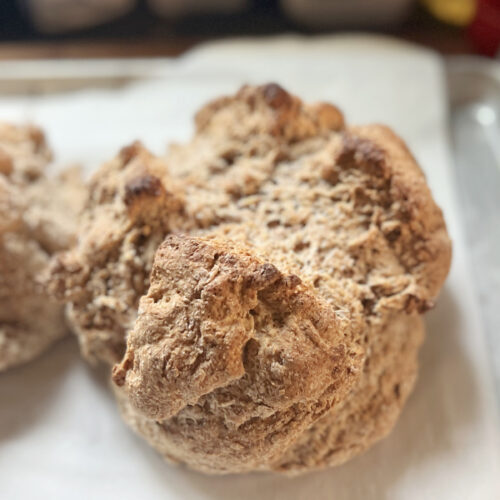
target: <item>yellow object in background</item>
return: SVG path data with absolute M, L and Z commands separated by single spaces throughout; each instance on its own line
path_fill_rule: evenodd
M 459 26 L 466 26 L 472 21 L 475 14 L 476 6 L 476 0 L 422 0 L 422 2 L 435 17 L 445 22 Z

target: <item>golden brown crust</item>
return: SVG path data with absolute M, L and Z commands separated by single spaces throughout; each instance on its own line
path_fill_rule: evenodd
M 18 126 L 0 121 L 0 174 L 6 175 L 10 177 L 17 183 L 24 183 L 33 181 L 44 175 L 45 168 L 52 158 L 52 153 L 46 141 L 43 131 L 34 125 Z
M 12 231 L 21 226 L 22 222 L 21 197 L 19 190 L 14 186 L 9 181 L 6 177 L 0 175 L 0 236 L 9 231 Z
M 363 452 L 388 434 L 394 426 L 415 383 L 418 366 L 418 351 L 424 337 L 424 326 L 421 317 L 415 313 L 408 315 L 403 313 L 385 318 L 370 325 L 366 345 L 367 356 L 362 376 L 350 395 L 336 409 L 329 412 L 303 433 L 296 441 L 270 468 L 290 475 L 294 475 L 314 469 L 340 465 Z
M 49 263 L 49 256 L 38 243 L 23 231 L 9 231 L 0 236 L 0 372 L 29 361 L 44 351 L 56 340 L 68 332 L 64 319 L 63 307 L 47 298 L 41 281 Z
M 298 433 L 298 437 L 282 447 L 287 451 L 268 463 L 261 459 L 255 466 L 256 470 L 271 470 L 291 475 L 342 464 L 363 452 L 391 431 L 412 389 L 416 379 L 418 350 L 424 335 L 423 321 L 416 313 L 409 316 L 403 314 L 392 318 L 379 345 L 371 358 L 374 369 L 364 368 L 370 374 L 362 379 L 351 395 L 338 405 L 337 411 L 328 411 L 304 432 Z M 115 393 L 123 418 L 133 429 L 159 451 L 166 460 L 173 463 L 186 463 L 191 467 L 210 474 L 243 471 L 241 463 L 226 470 L 221 466 L 218 447 L 209 448 L 194 431 L 193 419 L 200 418 L 199 413 L 160 423 L 146 417 L 133 407 L 128 396 L 123 390 L 115 386 Z M 245 444 L 239 440 L 246 430 L 242 428 L 239 433 L 235 433 L 235 454 L 240 454 Z M 286 425 L 292 425 L 292 434 L 296 434 L 292 418 Z M 205 463 L 199 459 L 209 452 Z M 218 435 L 221 439 L 228 436 Z
M 422 171 L 404 142 L 388 127 L 381 125 L 352 127 L 353 132 L 360 137 L 373 143 L 382 145 L 386 156 L 386 165 L 390 169 L 391 185 L 391 197 L 398 202 L 398 217 L 407 224 L 408 235 L 405 239 L 405 248 L 400 249 L 402 263 L 411 269 L 416 276 L 420 286 L 424 287 L 430 297 L 436 297 L 449 271 L 451 260 L 451 245 L 441 209 L 435 203 Z M 422 312 L 431 307 L 433 303 L 427 304 L 423 303 L 418 306 Z
M 170 180 L 165 163 L 154 157 L 138 142 L 121 150 L 116 158 L 103 165 L 90 181 L 77 244 L 69 251 L 58 255 L 54 260 L 51 267 L 50 291 L 58 298 L 68 303 L 71 322 L 78 335 L 83 354 L 88 358 L 102 360 L 111 363 L 119 361 L 124 353 L 126 332 L 135 320 L 139 299 L 147 289 L 149 282 L 149 274 L 154 253 L 166 234 L 183 220 L 183 201 L 177 185 Z
M 296 398 L 279 384 L 285 402 L 290 402 L 289 411 L 251 415 L 255 410 L 247 391 L 255 387 L 266 388 L 273 379 L 260 363 L 256 372 L 261 375 L 251 386 L 241 385 L 241 363 L 226 367 L 233 354 L 240 360 L 242 346 L 267 329 L 254 318 L 254 330 L 236 313 L 232 322 L 210 317 L 211 306 L 192 300 L 191 286 L 176 286 L 188 278 L 198 282 L 197 263 L 181 257 L 178 269 L 174 257 L 157 256 L 163 273 L 153 276 L 151 289 L 129 341 L 128 355 L 114 374 L 123 387 L 117 394 L 126 420 L 166 457 L 204 471 L 216 473 L 268 468 L 293 473 L 340 463 L 363 451 L 390 431 L 415 380 L 417 354 L 423 332 L 418 314 L 431 307 L 448 271 L 451 248 L 440 209 L 435 205 L 420 169 L 400 139 L 384 126 L 344 128 L 340 113 L 328 105 L 308 106 L 278 86 L 245 87 L 233 97 L 218 99 L 197 114 L 197 133 L 189 145 L 173 147 L 168 160 L 173 172 L 185 180 L 186 208 L 200 228 L 183 244 L 216 241 L 217 254 L 224 255 L 237 247 L 298 280 L 314 300 L 328 304 L 315 316 L 325 322 L 331 312 L 351 323 L 343 335 L 347 350 L 367 353 L 362 375 L 348 396 L 329 403 L 328 377 L 318 376 L 314 397 L 318 404 L 316 410 L 302 403 L 308 400 L 300 390 Z M 212 330 L 221 333 L 238 324 L 244 328 L 236 344 L 186 346 L 181 359 L 210 360 L 211 368 L 198 384 L 196 373 L 168 370 L 176 349 L 171 344 L 178 328 L 189 338 L 201 330 L 196 318 L 209 316 Z M 304 344 L 299 349 L 303 361 L 289 366 L 295 384 L 317 373 L 310 368 L 326 366 L 309 356 L 315 350 Z M 243 278 L 253 268 L 244 259 L 236 259 L 225 272 Z M 228 304 L 235 304 L 233 296 L 223 287 L 218 293 Z M 294 316 L 299 329 L 309 322 L 298 310 Z M 163 299 L 175 309 L 174 317 L 161 308 Z M 179 387 L 164 385 L 171 375 Z M 284 334 L 271 337 L 277 346 Z M 248 310 L 236 301 L 240 314 Z M 265 408 L 274 408 L 275 402 L 266 401 Z M 170 294 L 178 298 L 174 308 Z M 160 341 L 166 334 L 169 342 Z
M 195 121 L 198 134 L 214 134 L 235 139 L 244 139 L 253 134 L 262 135 L 269 135 L 279 140 L 290 141 L 300 140 L 320 134 L 341 130 L 344 124 L 342 113 L 333 105 L 326 103 L 319 103 L 312 105 L 305 104 L 298 98 L 290 94 L 275 82 L 258 87 L 245 86 L 233 97 L 225 97 L 214 100 L 202 108 L 196 115 Z M 227 128 L 228 122 L 233 126 Z
M 81 207 L 83 187 L 78 171 L 68 171 L 55 178 L 48 178 L 43 171 L 51 156 L 41 131 L 33 126 L 23 127 L 0 123 L 0 326 L 0 371 L 29 361 L 45 350 L 48 346 L 67 332 L 62 306 L 48 298 L 43 285 L 43 277 L 48 268 L 50 257 L 55 251 L 68 247 L 74 240 L 77 213 Z
M 449 268 L 451 248 L 441 212 L 434 202 L 420 170 L 401 140 L 384 126 L 346 127 L 338 109 L 328 104 L 307 105 L 275 84 L 243 88 L 234 96 L 215 100 L 196 114 L 197 133 L 188 145 L 172 147 L 167 159 L 171 171 L 136 144 L 123 150 L 118 158 L 103 166 L 93 179 L 78 245 L 54 263 L 52 287 L 60 298 L 69 301 L 84 353 L 117 365 L 114 370 L 117 397 L 125 419 L 167 458 L 206 472 L 221 473 L 274 469 L 293 473 L 339 463 L 365 450 L 391 429 L 413 384 L 422 329 L 418 314 L 431 307 Z M 127 352 L 122 359 L 128 329 Z M 159 246 L 151 275 L 153 255 Z
M 170 454 L 180 460 L 192 454 L 192 465 L 204 470 L 241 471 L 254 469 L 282 450 L 282 446 L 344 396 L 358 378 L 362 357 L 360 350 L 350 345 L 349 323 L 341 318 L 295 275 L 282 273 L 272 264 L 256 257 L 245 247 L 223 240 L 169 236 L 157 251 L 148 294 L 141 299 L 139 315 L 133 331 L 129 334 L 127 352 L 121 364 L 114 369 L 114 381 L 124 387 L 136 411 L 168 428 L 170 434 L 181 436 L 186 431 L 184 421 L 189 421 L 191 440 L 171 448 Z M 194 454 L 193 443 L 219 457 L 216 464 L 208 452 Z

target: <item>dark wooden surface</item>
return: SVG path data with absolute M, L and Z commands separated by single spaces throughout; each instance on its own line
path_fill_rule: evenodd
M 58 35 L 46 35 L 39 33 L 21 16 L 13 14 L 0 20 L 0 59 L 6 60 L 21 59 L 65 58 L 117 58 L 136 57 L 177 56 L 194 46 L 203 42 L 238 36 L 249 36 L 270 35 L 284 33 L 299 33 L 305 36 L 315 36 L 313 32 L 290 22 L 277 10 L 275 1 L 273 9 L 261 10 L 248 14 L 229 17 L 201 17 L 175 24 L 154 16 L 148 11 L 140 8 L 133 13 L 106 25 L 100 26 L 81 32 Z M 464 30 L 448 26 L 435 20 L 421 8 L 417 6 L 401 26 L 376 32 L 393 36 L 431 48 L 445 54 L 471 53 L 472 49 Z
M 136 40 L 132 42 L 119 40 L 107 40 L 47 41 L 13 42 L 0 42 L 0 59 L 5 60 L 24 59 L 67 58 L 117 58 L 138 57 L 177 56 L 200 43 L 221 39 L 221 37 L 191 37 L 169 40 Z M 393 36 L 434 49 L 444 54 L 472 53 L 470 45 L 463 36 L 451 35 L 444 35 L 437 33 L 429 33 L 409 32 L 407 33 L 387 33 Z

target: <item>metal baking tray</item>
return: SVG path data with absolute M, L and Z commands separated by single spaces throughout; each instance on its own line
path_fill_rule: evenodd
M 495 382 L 497 402 L 500 408 L 500 299 L 500 62 L 476 57 L 460 57 L 450 58 L 447 62 L 447 80 L 450 110 L 449 123 L 459 199 L 457 204 L 460 208 L 465 231 L 465 237 L 474 277 L 475 294 L 479 302 L 484 330 L 486 334 Z

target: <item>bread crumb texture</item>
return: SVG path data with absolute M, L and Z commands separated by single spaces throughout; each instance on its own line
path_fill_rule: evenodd
M 341 463 L 364 451 L 391 430 L 413 386 L 417 371 L 417 353 L 424 336 L 420 315 L 432 306 L 450 267 L 451 247 L 442 214 L 433 200 L 423 174 L 401 139 L 382 125 L 349 127 L 337 107 L 326 103 L 306 104 L 274 83 L 262 86 L 245 86 L 233 96 L 216 99 L 197 112 L 195 135 L 189 143 L 172 145 L 165 159 L 155 158 L 137 143 L 127 148 L 97 172 L 91 182 L 77 244 L 53 261 L 51 290 L 69 304 L 85 355 L 112 364 L 115 391 L 124 419 L 166 458 L 208 473 L 228 473 L 271 469 L 291 474 Z

